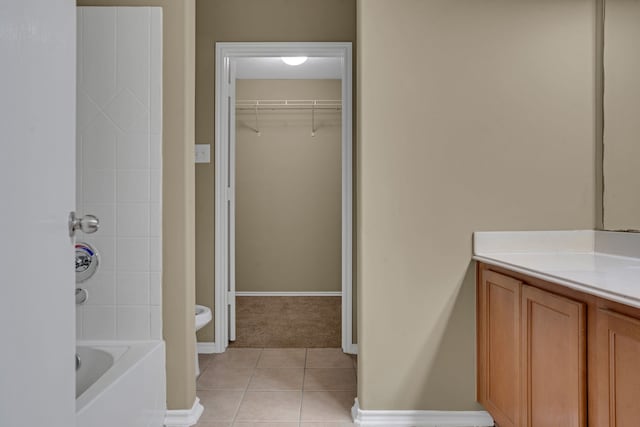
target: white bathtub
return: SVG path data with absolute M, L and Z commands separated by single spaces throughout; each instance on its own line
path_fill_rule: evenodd
M 77 351 L 81 359 L 81 364 L 77 374 L 76 427 L 163 427 L 166 408 L 165 352 L 163 340 L 142 342 L 78 342 Z

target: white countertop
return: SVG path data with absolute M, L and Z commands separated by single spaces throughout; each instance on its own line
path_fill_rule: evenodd
M 474 259 L 485 263 L 502 267 L 531 276 L 556 283 L 581 291 L 635 307 L 640 309 L 640 234 L 586 230 L 572 231 L 508 232 L 474 232 Z

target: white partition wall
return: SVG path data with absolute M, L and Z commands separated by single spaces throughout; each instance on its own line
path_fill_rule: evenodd
M 161 260 L 162 101 L 162 8 L 132 7 L 79 7 L 78 11 L 77 160 L 77 210 L 81 215 L 94 214 L 100 218 L 102 228 L 93 235 L 81 235 L 76 239 L 94 245 L 100 254 L 100 265 L 96 275 L 78 286 L 88 290 L 88 302 L 77 309 L 77 337 L 86 340 L 113 340 L 162 339 L 161 314 Z

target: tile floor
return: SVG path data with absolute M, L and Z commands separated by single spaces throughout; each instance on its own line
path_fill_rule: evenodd
M 350 413 L 356 394 L 356 359 L 335 348 L 281 349 L 228 348 L 224 354 L 200 355 L 201 374 L 197 382 L 197 394 L 205 409 L 196 427 L 339 427 L 352 426 Z

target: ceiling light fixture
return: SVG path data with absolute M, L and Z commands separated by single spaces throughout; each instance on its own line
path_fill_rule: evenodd
M 296 57 L 281 57 L 282 61 L 286 64 L 292 66 L 297 66 L 302 64 L 307 61 L 308 57 L 304 56 L 300 56 Z

